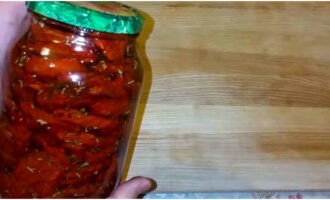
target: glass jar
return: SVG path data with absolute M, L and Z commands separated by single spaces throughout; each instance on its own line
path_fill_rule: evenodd
M 107 197 L 119 182 L 124 161 L 129 137 L 133 124 L 143 78 L 143 71 L 138 61 L 136 49 L 136 39 L 142 27 L 142 17 L 133 9 L 118 3 L 81 3 L 55 2 L 29 2 L 27 5 L 31 14 L 31 23 L 28 31 L 17 43 L 13 48 L 7 72 L 4 78 L 2 107 L 0 123 L 0 186 L 1 196 L 5 198 L 66 198 Z

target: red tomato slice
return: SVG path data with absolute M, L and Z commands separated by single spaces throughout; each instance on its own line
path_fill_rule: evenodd
M 28 155 L 20 160 L 14 172 L 14 176 L 17 181 L 12 185 L 16 198 L 28 198 L 34 197 L 43 198 L 51 196 L 55 191 L 57 185 L 65 169 L 64 167 L 59 164 L 56 160 L 48 155 L 44 152 L 36 152 Z
M 47 40 L 47 38 L 43 28 L 37 23 L 31 23 L 30 26 L 30 32 L 32 33 L 32 37 L 35 39 Z
M 82 166 L 77 165 L 68 171 L 65 175 L 62 184 L 61 182 L 62 187 L 64 185 L 71 185 L 80 184 L 83 182 L 88 182 L 88 178 L 89 179 L 94 176 L 95 176 L 95 172 L 99 171 L 102 167 L 108 161 L 104 161 L 105 163 L 92 164 L 88 163 L 89 162 L 84 162 L 81 164 L 80 165 Z
M 23 101 L 32 101 L 34 97 L 35 92 L 32 90 L 24 86 L 24 84 L 22 81 L 21 83 L 17 82 L 18 83 L 13 83 L 11 84 L 12 92 L 13 96 L 18 97 L 18 99 L 22 100 Z
M 119 97 L 123 97 L 127 95 L 125 89 L 126 86 L 124 81 L 120 79 L 111 80 L 106 77 L 94 75 L 86 79 L 86 85 L 88 89 L 88 94 L 99 96 Z
M 55 193 L 54 193 L 53 197 L 56 198 L 92 198 L 95 193 L 97 194 L 99 189 L 101 186 L 101 184 L 99 183 L 86 183 L 88 184 L 83 184 L 72 187 L 66 187 L 63 189 Z M 94 198 L 98 198 L 101 196 L 97 196 Z M 104 197 L 103 195 L 102 197 Z
M 29 147 L 31 135 L 31 132 L 27 126 L 24 126 L 26 125 L 22 123 L 14 124 L 14 123 L 8 125 L 8 130 L 13 136 L 16 151 L 17 155 L 21 155 L 22 153 L 26 152 L 28 147 Z
M 84 107 L 87 107 L 93 104 L 97 99 L 96 97 L 89 96 L 85 94 L 85 86 L 77 86 L 67 85 L 67 87 L 65 86 L 58 89 L 56 89 L 45 91 L 38 92 L 36 96 L 36 100 L 38 104 L 46 110 L 50 110 L 67 107 L 76 108 L 80 109 Z
M 32 42 L 27 44 L 27 48 L 28 50 L 40 55 L 40 56 L 52 58 L 60 58 L 67 57 L 73 53 L 73 51 L 70 45 L 63 43 L 56 43 L 48 41 L 35 41 L 33 44 Z
M 126 77 L 131 78 L 126 80 L 132 80 L 133 77 L 136 72 L 135 71 L 135 64 L 136 62 L 134 58 L 124 58 L 124 59 L 113 61 L 107 61 L 103 60 L 99 61 L 97 65 L 90 67 L 93 69 L 98 72 L 102 73 L 103 75 L 110 76 L 108 75 L 116 76 L 120 78 Z
M 109 187 L 109 188 L 113 188 L 116 182 L 116 179 L 118 175 L 118 170 L 117 172 L 118 166 L 118 162 L 116 157 L 114 156 L 112 156 L 112 158 L 108 160 L 110 160 L 110 162 L 105 169 L 104 172 L 100 173 L 97 179 L 98 181 L 102 181 L 104 183 L 108 183 Z
M 67 43 L 71 41 L 74 36 L 74 34 L 69 32 L 61 31 L 57 29 L 55 29 L 49 26 L 46 26 L 42 29 L 48 41 L 51 41 L 55 43 Z M 39 39 L 40 37 L 36 38 Z
M 70 56 L 71 57 L 76 58 L 79 62 L 84 63 L 92 63 L 96 62 L 97 58 L 97 53 L 92 49 L 85 46 L 81 46 L 73 44 L 67 43 L 57 43 L 45 41 L 36 41 L 35 43 L 31 43 L 27 44 L 27 48 L 28 50 L 38 54 L 41 56 L 49 58 L 67 58 L 69 54 Z
M 9 131 L 7 129 L 6 125 L 2 124 L 1 123 L 0 132 L 0 144 L 1 148 L 0 155 L 0 161 L 2 164 L 9 165 L 9 166 L 15 163 L 17 158 L 16 157 L 16 152 L 14 138 L 13 134 Z
M 6 91 L 3 92 L 3 99 L 6 110 L 10 112 L 17 109 L 17 104 L 12 100 L 13 98 L 12 92 L 7 88 Z
M 119 75 L 123 74 L 126 68 L 124 63 L 110 61 L 108 62 L 104 61 L 100 61 L 97 65 L 94 66 L 94 69 L 97 71 L 106 75 L 110 75 L 114 74 Z
M 68 149 L 70 149 L 76 151 L 80 151 L 85 149 L 88 148 L 97 146 L 98 141 L 97 137 L 91 134 L 87 133 L 75 133 L 71 131 L 70 131 L 61 130 L 54 133 L 58 138 L 59 139 L 65 143 L 65 147 Z
M 68 75 L 72 74 L 76 72 L 84 72 L 85 70 L 84 66 L 81 64 L 75 59 L 70 58 L 56 59 L 47 59 L 40 57 L 36 56 L 32 56 L 28 61 L 25 67 L 26 67 L 27 72 L 32 73 L 34 73 L 41 76 L 48 77 L 52 77 Z
M 27 115 L 37 122 L 42 123 L 45 125 L 49 123 L 54 124 L 59 124 L 59 122 L 50 114 L 39 109 L 35 107 L 34 106 L 32 103 L 28 102 L 21 102 L 20 105 L 21 110 Z
M 110 127 L 115 127 L 118 123 L 117 121 L 95 116 L 89 115 L 84 115 L 84 114 L 77 110 L 71 109 L 65 110 L 59 109 L 54 111 L 54 116 L 55 116 L 59 119 L 65 122 L 67 122 L 82 126 L 83 127 L 93 127 L 96 129 L 100 129 Z
M 10 174 L 6 173 L 4 167 L 1 167 L 0 178 L 0 187 L 1 197 L 5 199 L 10 198 L 15 198 L 15 196 L 12 191 L 12 186 L 16 180 L 14 180 L 14 177 Z
M 116 60 L 124 58 L 126 53 L 127 47 L 129 43 L 129 38 L 127 37 L 120 39 L 107 40 L 96 38 L 94 41 L 96 46 L 102 50 L 103 50 L 103 54 L 110 60 Z
M 127 114 L 130 110 L 130 106 L 128 100 L 129 99 L 101 99 L 91 105 L 91 112 L 98 115 L 107 116 L 111 115 L 114 116 L 122 114 Z
M 8 120 L 9 118 L 10 123 L 25 123 L 26 121 L 26 119 L 23 113 L 22 111 L 21 113 L 21 111 L 17 109 L 18 110 L 14 109 L 16 110 L 9 111 L 7 115 L 6 116 Z
M 34 40 L 46 41 L 50 41 L 56 43 L 66 43 L 71 41 L 73 36 L 73 33 L 61 31 L 48 26 L 42 22 L 38 23 L 38 22 L 34 23 L 31 23 L 30 28 Z
M 96 63 L 96 62 L 98 58 L 98 52 L 95 50 L 91 48 L 88 48 L 85 46 L 76 45 L 72 44 L 73 45 L 72 47 L 73 49 L 72 56 L 78 59 L 81 63 L 86 64 Z
M 113 155 L 115 152 L 117 148 L 116 144 L 109 143 L 107 147 L 105 148 L 100 148 L 98 151 L 94 152 L 96 151 L 90 152 L 92 151 L 87 151 L 84 156 L 84 160 L 92 165 L 96 163 L 102 163 L 106 160 L 110 160 L 110 159 Z
M 50 134 L 38 133 L 34 133 L 33 136 L 33 138 L 37 145 L 41 146 L 44 151 L 49 155 L 53 157 L 59 163 L 64 166 L 67 166 L 69 163 L 67 156 L 65 154 L 65 149 L 60 146 L 61 144 L 59 140 L 57 138 Z
M 50 94 L 46 91 L 42 91 L 44 92 L 40 92 L 37 96 L 36 94 L 36 101 L 38 104 L 46 109 L 52 109 L 50 110 L 57 108 L 66 106 L 70 100 L 70 98 L 69 97 L 65 95 L 60 93 Z
M 21 102 L 20 105 L 21 110 L 28 116 L 27 121 L 28 119 L 27 123 L 32 127 L 42 127 L 46 126 L 49 127 L 52 125 L 58 125 L 64 127 L 65 127 L 69 130 L 75 130 L 77 129 L 77 125 L 69 123 L 66 123 L 62 121 L 54 116 L 44 111 L 33 106 L 34 105 L 28 102 Z

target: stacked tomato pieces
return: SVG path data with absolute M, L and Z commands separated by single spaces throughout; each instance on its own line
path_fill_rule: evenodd
M 63 27 L 58 27 L 35 17 L 29 31 L 17 44 L 13 51 L 6 81 L 4 85 L 4 105 L 0 125 L 0 185 L 2 197 L 15 198 L 62 198 L 103 197 L 112 190 L 117 179 L 118 143 L 130 130 L 131 125 L 141 82 L 141 78 L 133 48 L 135 36 L 125 35 L 86 33 L 78 33 Z

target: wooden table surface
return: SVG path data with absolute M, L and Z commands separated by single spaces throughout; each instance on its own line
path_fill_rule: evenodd
M 126 2 L 143 11 L 146 19 L 146 25 L 139 39 L 143 62 L 146 68 L 146 82 L 133 140 L 134 153 L 130 152 L 131 161 L 128 176 L 143 175 L 155 178 L 158 182 L 158 191 L 196 191 L 253 190 L 330 189 L 330 3 L 302 2 L 269 2 L 263 3 L 243 2 Z

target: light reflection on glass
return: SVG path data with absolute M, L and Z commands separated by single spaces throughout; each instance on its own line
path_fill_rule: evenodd
M 50 49 L 46 47 L 43 47 L 41 50 L 40 54 L 43 56 L 49 56 L 50 52 Z
M 77 51 L 83 51 L 83 50 L 82 46 L 77 45 L 77 46 L 74 47 L 74 50 Z
M 69 74 L 69 77 L 71 81 L 78 84 L 79 86 L 81 83 L 82 79 L 80 75 L 78 74 Z
M 85 45 L 87 41 L 86 38 L 79 36 L 75 37 L 72 41 L 72 43 L 79 45 Z

